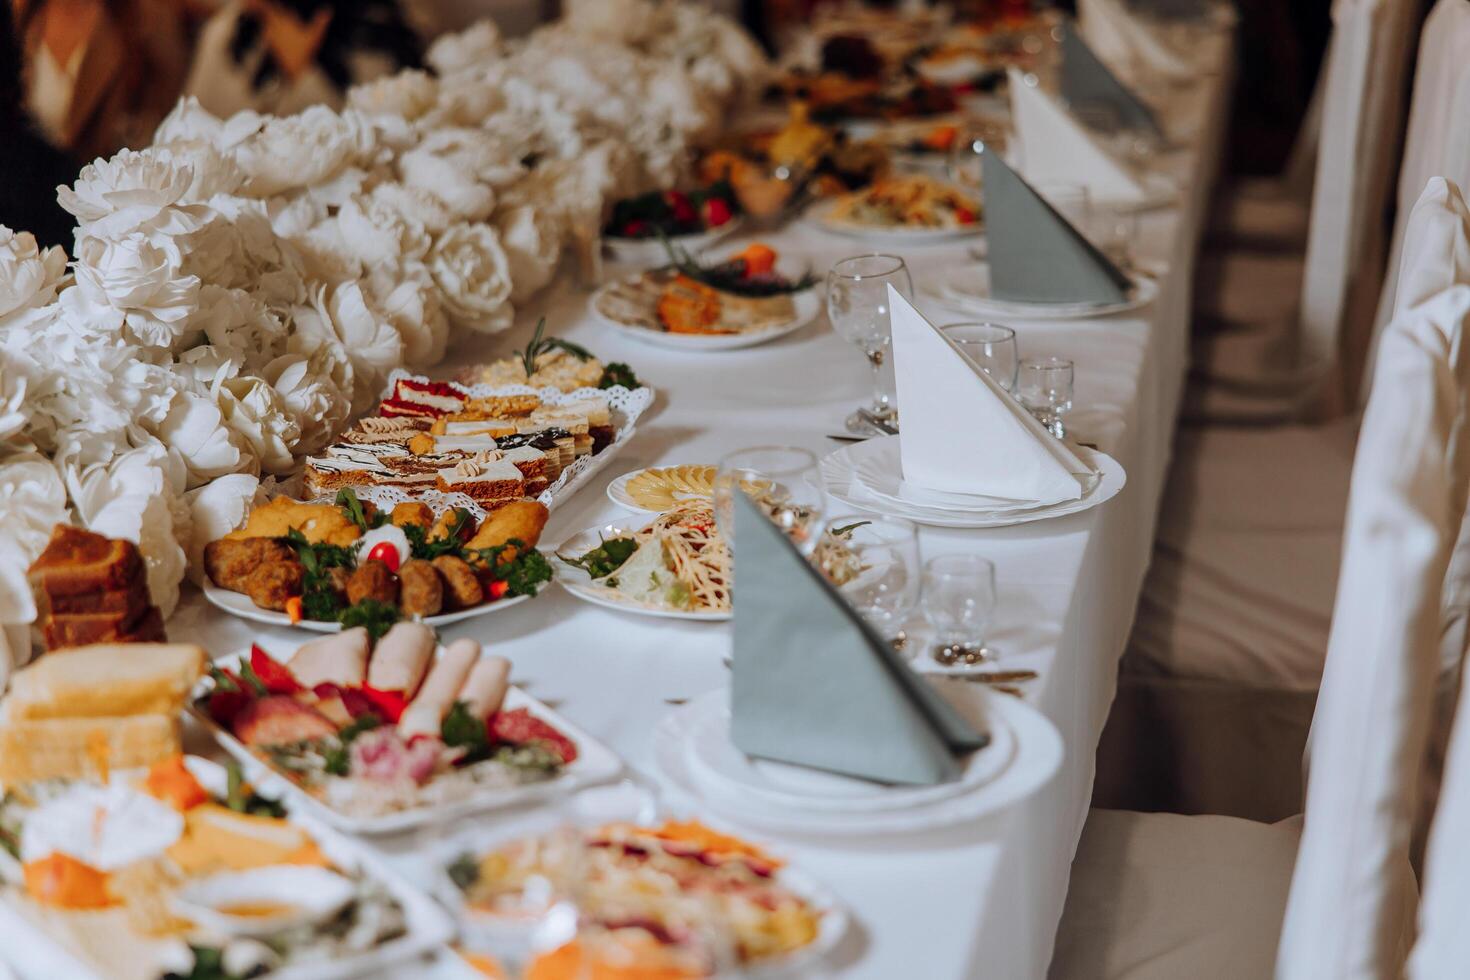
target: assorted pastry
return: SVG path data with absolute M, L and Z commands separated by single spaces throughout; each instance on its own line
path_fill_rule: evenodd
M 670 245 L 672 264 L 612 284 L 600 291 L 594 302 L 599 314 L 616 323 L 658 332 L 694 335 L 730 335 L 760 332 L 793 323 L 798 313 L 793 295 L 813 287 L 816 278 L 808 274 L 793 280 L 776 270 L 777 252 L 756 242 L 723 262 L 703 266 L 675 246 Z
M 47 545 L 27 571 L 40 608 L 39 623 L 47 650 L 103 642 L 157 642 L 166 639 L 160 611 L 151 603 L 143 561 L 137 546 L 128 540 L 110 539 L 74 525 L 56 524 Z
M 403 907 L 384 885 L 333 860 L 312 834 L 289 819 L 283 806 L 256 793 L 232 769 L 227 776 L 210 763 L 181 756 L 177 730 L 177 709 L 204 669 L 204 654 L 197 646 L 137 644 L 54 651 L 16 675 L 1 714 L 0 902 L 96 975 L 133 980 L 240 978 L 374 951 L 406 933 Z
M 951 185 L 922 175 L 904 175 L 884 178 L 861 190 L 841 197 L 823 214 L 826 221 L 838 224 L 877 229 L 953 230 L 978 228 L 981 217 L 981 204 Z
M 593 585 L 621 601 L 653 609 L 692 613 L 725 613 L 731 610 L 730 586 L 732 567 L 731 553 L 716 524 L 712 507 L 707 503 L 690 503 L 672 509 L 629 535 L 602 539 L 597 545 L 578 554 L 557 554 L 561 561 L 585 572 Z
M 561 338 L 544 336 L 545 320 L 541 319 L 528 345 L 510 357 L 469 368 L 460 374 L 459 380 L 465 384 L 498 387 L 525 385 L 538 388 L 549 387 L 568 395 L 583 388 L 607 389 L 617 387 L 632 389 L 644 387 L 628 364 L 613 362 L 605 365 L 584 348 Z
M 699 234 L 726 226 L 739 211 L 739 204 L 733 187 L 727 181 L 717 181 L 688 192 L 678 190 L 656 191 L 619 201 L 613 206 L 610 218 L 604 229 L 604 235 L 611 238 L 632 239 L 651 239 Z
M 249 752 L 336 813 L 352 818 L 368 818 L 462 801 L 488 790 L 500 790 L 553 779 L 578 757 L 577 744 L 527 708 L 506 707 L 511 662 L 501 657 L 482 657 L 479 642 L 462 637 L 439 652 L 433 631 L 421 623 L 399 622 L 377 641 L 361 626 L 304 644 L 284 663 L 257 646 L 234 667 L 212 667 L 206 689 L 193 704 L 196 712 L 227 732 Z
M 575 936 L 532 961 L 525 976 L 549 978 L 590 976 L 660 978 L 706 977 L 725 967 L 760 969 L 813 944 L 819 938 L 824 909 L 783 881 L 783 862 L 758 846 L 691 821 L 668 821 L 656 826 L 617 823 L 588 829 L 566 828 L 480 852 L 465 852 L 445 868 L 468 923 L 490 925 L 522 915 L 529 904 L 548 901 L 532 889 L 550 887 L 574 894 L 578 913 Z M 729 943 L 729 949 L 714 949 L 713 937 Z
M 378 636 L 400 618 L 423 618 L 470 609 L 511 597 L 535 595 L 552 576 L 551 564 L 535 548 L 548 517 L 547 507 L 534 500 L 517 500 L 497 508 L 480 522 L 465 508 L 449 508 L 436 517 L 426 503 L 403 501 L 386 514 L 345 488 L 333 503 L 305 503 L 281 496 L 254 509 L 240 528 L 205 546 L 204 569 L 215 586 L 248 596 L 258 608 L 287 614 L 291 621 L 339 622 L 345 627 L 364 626 Z

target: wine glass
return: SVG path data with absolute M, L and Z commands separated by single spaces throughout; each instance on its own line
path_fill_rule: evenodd
M 948 324 L 940 329 L 975 366 L 982 370 L 1007 392 L 1014 390 L 1017 377 L 1019 355 L 1016 331 L 1012 328 L 999 324 L 984 322 Z
M 1019 364 L 1016 394 L 1023 405 L 1058 439 L 1065 439 L 1066 431 L 1063 419 L 1073 406 L 1074 388 L 1074 363 L 1069 359 L 1051 356 L 1023 359 Z
M 930 559 L 924 566 L 922 606 L 935 635 L 936 644 L 931 655 L 936 662 L 948 666 L 962 665 L 973 666 L 994 660 L 998 652 L 986 645 L 986 637 L 996 602 L 995 567 L 990 561 L 975 555 L 948 555 Z
M 874 394 L 872 404 L 848 417 L 846 424 L 850 432 L 870 434 L 874 428 L 873 420 L 890 421 L 896 417 L 895 397 L 886 385 L 883 369 L 892 340 L 889 302 L 887 289 L 890 285 L 908 300 L 914 295 L 910 272 L 902 258 L 884 254 L 870 254 L 845 258 L 834 265 L 827 278 L 827 313 L 834 330 L 842 337 L 862 350 L 872 369 Z
M 716 522 L 728 546 L 733 552 L 735 544 L 734 497 L 737 488 L 790 537 L 803 554 L 808 554 L 815 545 L 826 505 L 814 454 L 802 448 L 781 446 L 760 446 L 736 451 L 726 455 L 718 463 L 713 492 Z
M 907 620 L 918 604 L 920 572 L 918 534 L 914 524 L 904 518 L 850 514 L 830 519 L 812 558 L 823 574 L 878 633 L 891 639 L 899 637 Z
M 947 174 L 951 182 L 971 192 L 982 190 L 983 182 L 984 154 L 988 151 L 1004 154 L 1009 135 L 1006 123 L 987 118 L 978 118 L 969 121 L 950 149 L 947 167 Z

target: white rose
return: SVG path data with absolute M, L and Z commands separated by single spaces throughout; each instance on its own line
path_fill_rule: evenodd
M 332 350 L 323 346 L 310 355 L 286 354 L 273 360 L 262 369 L 261 375 L 275 390 L 282 403 L 291 414 L 300 433 L 293 450 L 298 456 L 310 455 L 323 449 L 344 428 L 351 409 L 351 379 L 349 374 L 344 391 L 333 375 Z
M 503 247 L 508 258 L 513 286 L 511 301 L 518 303 L 523 302 L 550 282 L 554 275 L 561 248 L 561 240 L 555 219 L 550 213 L 528 205 L 521 205 L 502 211 L 495 220 Z
M 272 473 L 287 473 L 296 466 L 292 449 L 302 434 L 291 412 L 268 383 L 258 377 L 236 377 L 225 381 L 214 391 L 224 423 L 241 436 L 258 459 L 262 470 Z
M 154 433 L 158 439 L 181 456 L 188 473 L 187 486 L 196 486 L 227 474 L 245 471 L 258 474 L 260 463 L 245 437 L 225 423 L 224 415 L 213 397 L 191 391 L 181 391 L 175 397 L 173 407 Z
M 265 197 L 295 188 L 303 188 L 323 184 L 351 165 L 367 160 L 373 152 L 371 126 L 354 110 L 339 113 L 323 106 L 313 106 L 298 114 L 284 117 L 268 117 L 257 132 L 236 148 L 236 160 L 248 176 L 247 189 L 254 196 Z
M 37 615 L 33 592 L 25 571 L 44 548 L 55 524 L 68 522 L 66 489 L 60 476 L 48 460 L 36 453 L 25 453 L 0 460 L 0 552 L 7 557 L 0 565 L 0 624 L 8 625 L 32 623 Z
M 191 515 L 188 553 L 190 578 L 198 584 L 203 584 L 203 553 L 207 545 L 243 525 L 250 511 L 257 502 L 260 486 L 259 478 L 246 474 L 235 474 L 222 477 L 186 493 L 184 499 Z
M 16 232 L 0 224 L 0 329 L 32 321 L 39 310 L 54 300 L 66 274 L 66 254 L 61 247 L 39 248 L 33 235 L 28 232 Z
M 514 311 L 509 301 L 512 289 L 508 259 L 493 228 L 484 224 L 465 224 L 452 227 L 439 238 L 429 256 L 428 266 L 443 295 L 447 314 L 456 326 L 492 333 L 506 329 L 513 323 Z
M 183 334 L 188 317 L 196 310 L 200 283 L 198 277 L 181 274 L 183 258 L 177 243 L 170 238 L 131 232 L 116 240 L 87 237 L 79 241 L 76 267 L 77 283 L 83 297 L 94 305 L 111 308 L 125 314 L 127 327 L 139 343 L 157 347 L 169 347 Z
M 78 218 L 84 232 L 100 237 L 115 237 L 155 222 L 165 210 L 180 202 L 195 180 L 192 166 L 173 155 L 154 148 L 138 151 L 123 149 L 109 160 L 98 159 L 84 167 L 73 187 L 57 187 L 58 204 Z
M 415 260 L 424 257 L 433 242 L 422 224 L 409 218 L 377 197 L 357 195 L 342 205 L 335 219 L 343 242 L 365 266 L 396 263 L 402 260 Z
M 442 359 L 448 340 L 448 323 L 442 307 L 441 294 L 428 268 L 422 262 L 409 262 L 399 266 L 380 265 L 372 267 L 367 284 L 373 304 L 399 333 L 403 341 L 404 365 L 416 369 L 430 366 Z
M 425 56 L 425 61 L 436 70 L 441 77 L 470 69 L 498 57 L 500 52 L 500 34 L 498 28 L 492 20 L 487 18 L 458 33 L 442 35 L 431 44 Z
M 411 121 L 433 108 L 437 98 L 438 84 L 433 77 L 420 70 L 405 70 L 392 75 L 354 86 L 348 91 L 347 100 L 349 106 L 369 115 L 382 114 L 395 115 Z

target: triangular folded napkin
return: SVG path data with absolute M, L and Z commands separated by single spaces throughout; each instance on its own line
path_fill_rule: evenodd
M 1115 304 L 1126 300 L 1132 281 L 1047 202 L 994 152 L 982 154 L 982 175 L 985 197 L 991 298 L 1009 302 L 1068 304 L 1082 303 Z
M 992 496 L 1046 505 L 1080 498 L 1091 470 L 1059 440 L 1052 436 L 1029 412 L 965 355 L 896 291 L 890 292 L 894 363 L 902 424 L 899 437 L 903 482 L 923 489 Z
M 731 739 L 747 755 L 893 784 L 930 785 L 953 780 L 960 774 L 964 755 L 989 743 L 988 735 L 975 729 L 899 658 L 890 644 L 876 633 L 742 492 L 735 500 L 735 570 L 731 712 Z
M 1128 164 L 1115 156 L 1075 117 L 1054 98 L 1016 69 L 1008 70 L 1013 121 L 1020 146 L 1022 169 L 1032 183 L 1067 183 L 1086 187 L 1093 200 L 1126 205 L 1144 205 L 1155 195 Z
M 1074 111 L 1089 110 L 1103 111 L 1113 116 L 1120 129 L 1142 131 L 1161 137 L 1163 133 L 1154 113 L 1134 92 L 1122 83 L 1091 49 L 1069 20 L 1062 23 L 1060 83 L 1060 93 Z

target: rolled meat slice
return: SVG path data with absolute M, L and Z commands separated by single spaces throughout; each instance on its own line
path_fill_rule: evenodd
M 368 667 L 367 685 L 377 690 L 402 692 L 406 698 L 412 698 L 423 680 L 436 647 L 436 639 L 432 630 L 421 623 L 399 622 L 392 626 L 378 643 Z
M 400 718 L 397 731 L 404 737 L 419 735 L 440 736 L 442 722 L 454 703 L 480 653 L 480 643 L 464 637 L 451 643 L 433 665 L 418 692 Z
M 361 626 L 303 644 L 287 662 L 291 672 L 304 687 L 311 688 L 323 683 L 330 683 L 347 687 L 357 687 L 363 684 L 366 676 L 370 642 L 367 630 Z
M 458 696 L 458 700 L 465 702 L 469 712 L 473 717 L 484 720 L 499 710 L 507 693 L 511 663 L 503 657 L 493 656 L 478 660 L 473 666 Z

